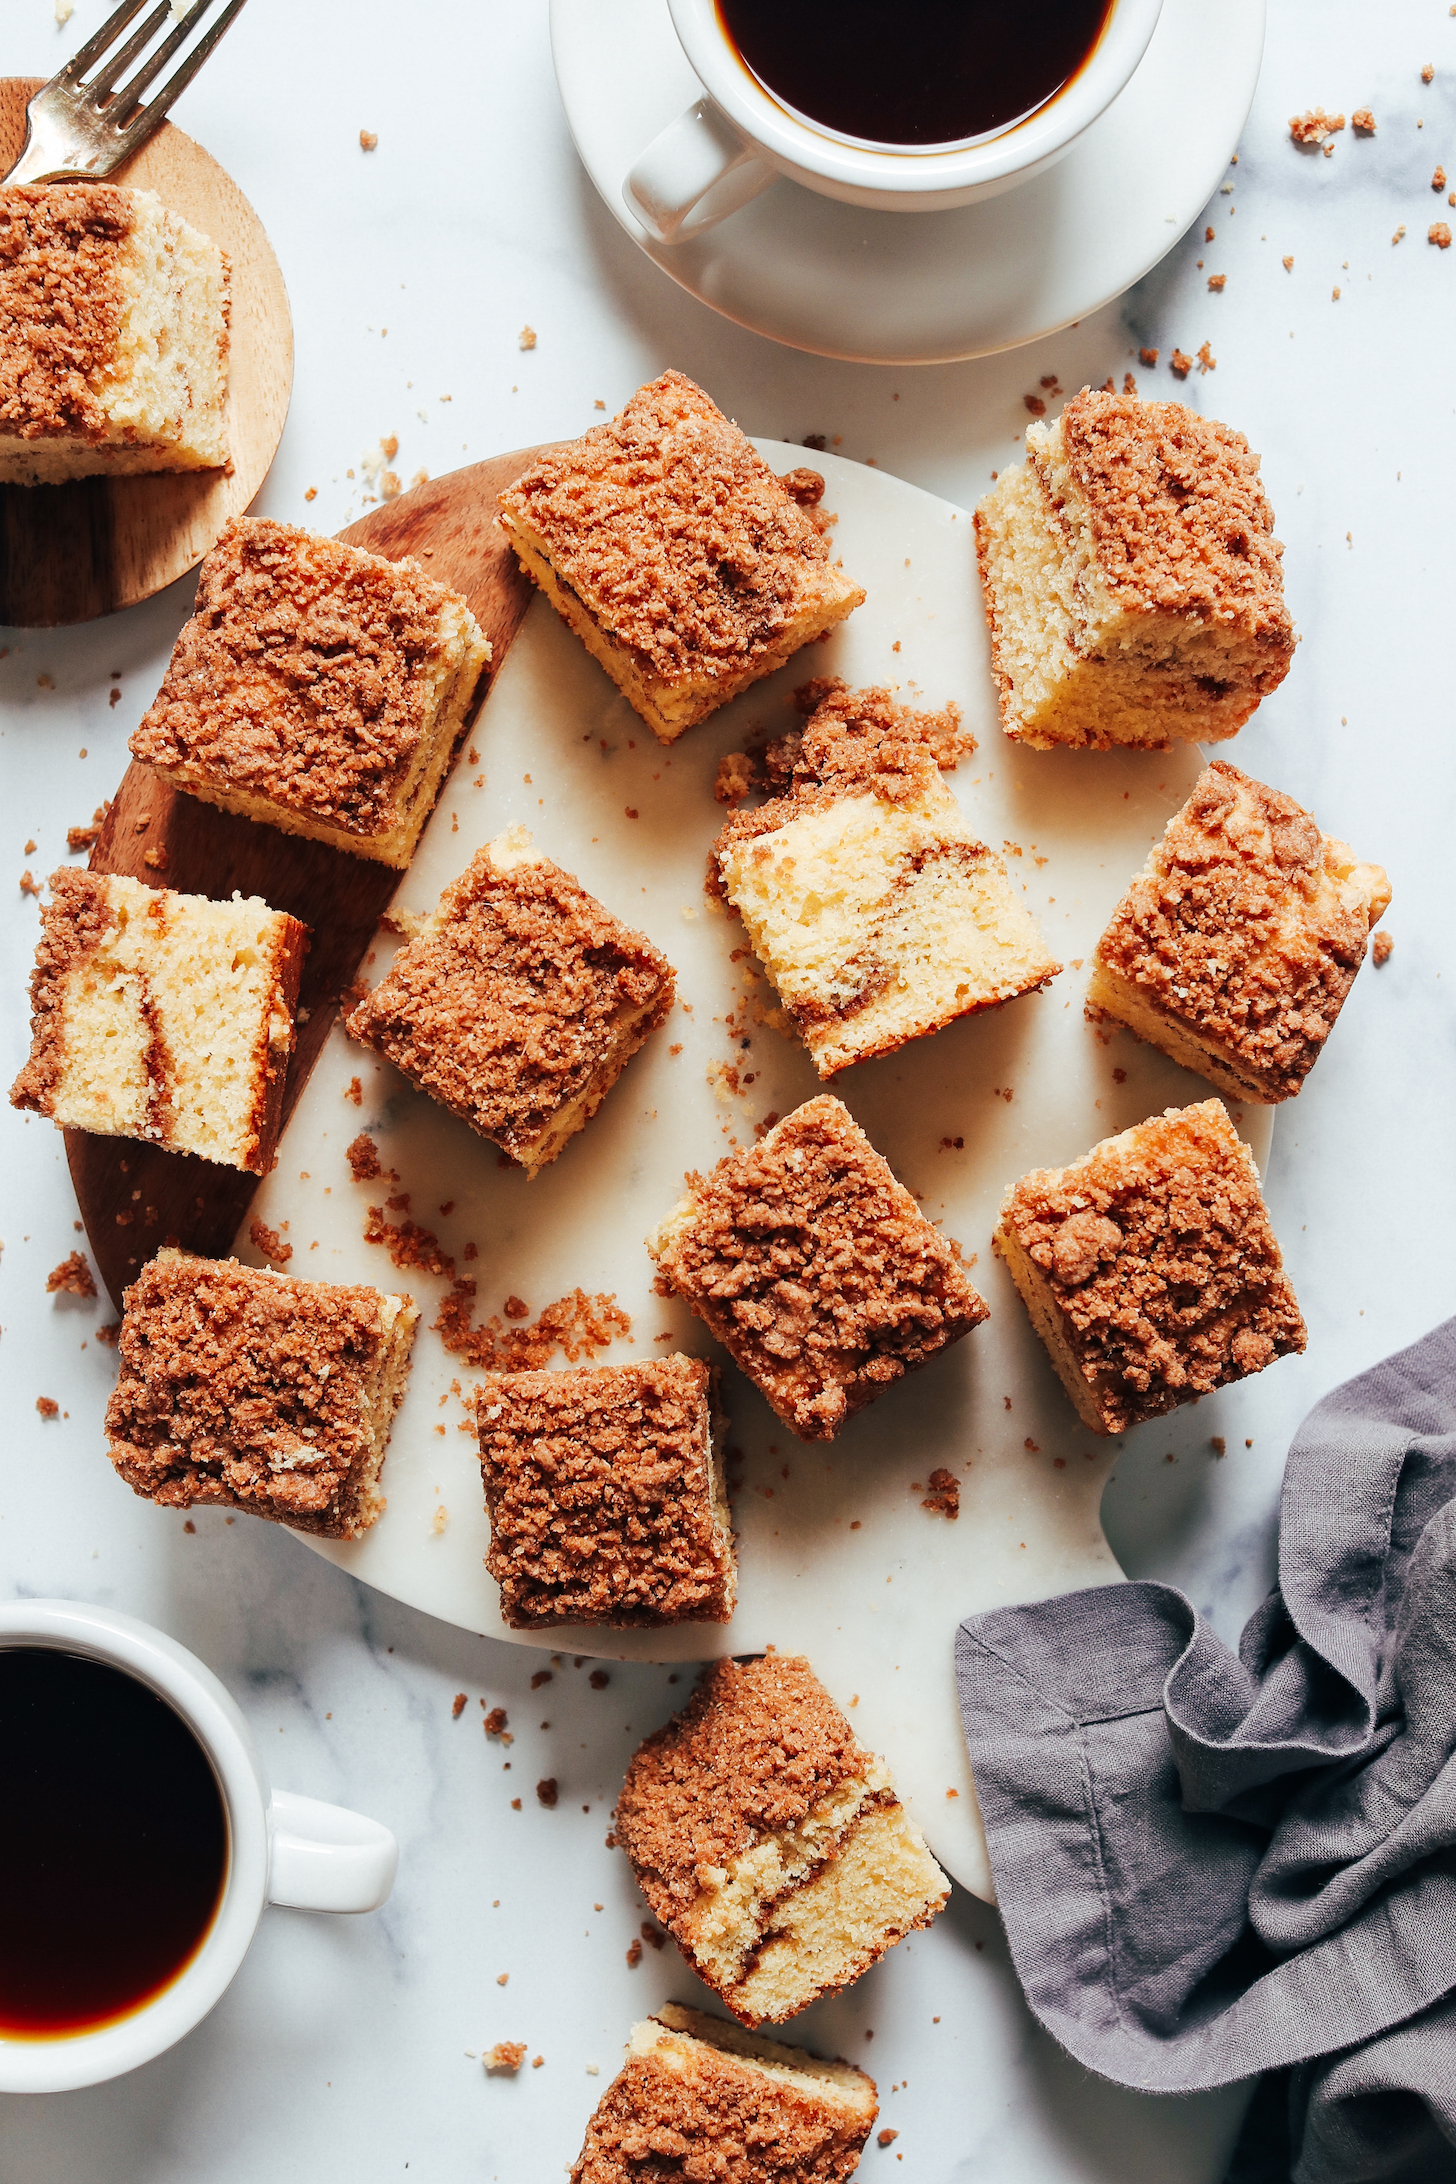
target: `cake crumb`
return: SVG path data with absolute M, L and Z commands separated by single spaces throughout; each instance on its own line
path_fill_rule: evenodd
M 1217 292 L 1222 292 L 1226 285 L 1226 275 L 1220 273 L 1209 276 L 1207 285 L 1210 291 Z
M 95 1339 L 103 1346 L 113 1348 L 118 1344 L 121 1328 L 120 1321 L 107 1323 L 97 1330 Z
M 744 752 L 729 752 L 719 759 L 714 785 L 714 797 L 717 802 L 735 806 L 759 785 L 759 769 L 753 757 Z
M 591 1689 L 600 1691 L 608 1687 L 610 1681 L 610 1675 L 606 1670 L 598 1668 L 592 1671 L 587 1679 Z
M 1041 417 L 1046 414 L 1047 404 L 1042 397 L 1034 393 L 1028 393 L 1023 396 L 1024 407 L 1033 417 Z
M 355 1075 L 344 1093 L 344 1097 L 357 1107 L 362 1106 L 362 1085 L 360 1077 Z
M 1432 190 L 1438 193 L 1446 188 L 1448 178 L 1445 168 L 1438 164 L 1434 171 L 1431 183 Z
M 498 1976 L 496 1981 L 497 1985 L 503 1987 L 508 1984 L 509 1976 L 509 1972 L 504 1972 Z
M 1284 255 L 1282 262 L 1286 271 L 1292 272 L 1295 262 L 1293 254 Z
M 654 1951 L 659 1952 L 665 1947 L 666 1934 L 650 1920 L 643 1920 L 639 1929 L 642 1940 Z
M 260 1219 L 253 1219 L 249 1229 L 249 1240 L 262 1256 L 272 1264 L 280 1267 L 286 1265 L 294 1255 L 291 1243 L 285 1244 L 277 1231 L 269 1227 Z
M 488 1738 L 497 1739 L 507 1746 L 513 1743 L 513 1737 L 508 1731 L 508 1715 L 504 1708 L 497 1706 L 487 1712 L 483 1725 L 484 1733 Z
M 82 1298 L 94 1298 L 97 1294 L 95 1282 L 86 1259 L 79 1250 L 74 1250 L 47 1276 L 46 1287 L 47 1294 L 62 1292 Z
M 1144 346 L 1139 349 L 1139 360 L 1145 367 L 1150 369 L 1155 367 L 1159 359 L 1160 351 L 1157 347 Z
M 530 1680 L 530 1688 L 533 1692 L 553 1680 L 553 1672 L 549 1669 L 534 1672 Z
M 1393 952 L 1394 942 L 1393 936 L 1387 931 L 1379 930 L 1374 934 L 1371 945 L 1372 962 L 1378 967 L 1387 962 Z
M 640 1965 L 643 1957 L 643 1947 L 640 1939 L 634 1939 L 630 1944 L 626 1952 L 626 1962 L 629 1968 L 634 1969 Z
M 1206 374 L 1216 369 L 1217 359 L 1213 356 L 1210 344 L 1206 339 L 1197 352 L 1197 356 L 1200 372 Z
M 40 1416 L 44 1418 L 54 1418 L 59 1415 L 60 1407 L 57 1401 L 47 1396 L 41 1396 L 36 1399 L 35 1407 Z
M 1364 135 L 1376 134 L 1377 124 L 1371 109 L 1367 106 L 1354 110 L 1351 116 L 1351 123 L 1355 132 Z
M 1443 221 L 1432 224 L 1428 231 L 1428 241 L 1443 250 L 1449 248 L 1451 243 L 1451 230 L 1449 224 Z
M 1222 1436 L 1213 1436 L 1210 1440 L 1210 1447 L 1215 1457 L 1222 1458 L 1226 1453 L 1226 1438 Z
M 1433 81 L 1435 72 L 1433 63 L 1428 62 L 1422 66 L 1420 73 L 1422 83 L 1428 84 Z
M 896 2128 L 886 2127 L 878 2131 L 876 2144 L 883 2149 L 893 2144 L 899 2134 Z
M 437 1536 L 442 1535 L 448 1526 L 449 1520 L 449 1513 L 445 1505 L 439 1504 L 433 1513 L 431 1525 L 432 1533 Z M 445 1428 L 441 1427 L 437 1431 L 443 1433 Z
M 539 2054 L 532 2059 L 532 2070 L 541 2068 L 544 2063 L 544 2056 Z
M 310 486 L 304 493 L 303 497 L 306 503 L 311 502 L 317 498 L 317 487 Z
M 1398 244 L 1404 237 L 1407 231 L 1405 223 L 1400 223 L 1393 233 L 1391 240 L 1393 246 Z
M 463 1691 L 456 1694 L 452 1703 L 451 1714 L 453 1719 L 459 1719 L 467 1703 L 467 1694 Z
M 359 1182 L 377 1179 L 384 1173 L 379 1161 L 377 1145 L 369 1134 L 361 1131 L 346 1149 L 346 1156 L 354 1181 Z
M 525 2059 L 527 2051 L 525 2042 L 501 2041 L 492 2046 L 484 2058 L 484 2068 L 488 2075 L 513 2075 L 517 2073 Z
M 521 351 L 533 351 L 537 345 L 538 337 L 536 331 L 528 324 L 523 326 L 518 337 L 518 345 Z
M 378 136 L 376 132 L 361 128 L 359 135 L 359 147 L 367 153 L 377 148 Z
M 1295 143 L 1306 148 L 1326 147 L 1333 135 L 1346 128 L 1344 114 L 1328 114 L 1319 106 L 1298 116 L 1290 117 L 1289 133 Z
M 27 868 L 21 875 L 19 883 L 19 890 L 23 896 L 27 894 L 38 897 L 40 893 L 40 886 L 35 880 L 31 871 Z
M 954 1475 L 942 1466 L 931 1472 L 928 1483 L 931 1490 L 921 1501 L 921 1507 L 935 1514 L 940 1514 L 952 1521 L 958 1519 L 960 1508 L 960 1485 Z
M 558 1803 L 558 1779 L 547 1777 L 537 1782 L 536 1795 L 541 1806 L 547 1809 L 553 1809 Z
M 1175 375 L 1185 379 L 1191 371 L 1194 359 L 1186 353 L 1175 347 L 1170 358 L 1170 368 Z

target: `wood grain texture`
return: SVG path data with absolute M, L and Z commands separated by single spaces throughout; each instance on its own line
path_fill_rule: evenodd
M 0 621 L 15 627 L 52 627 L 86 621 L 149 597 L 196 566 L 231 517 L 247 508 L 264 480 L 282 437 L 292 387 L 293 337 L 287 293 L 277 261 L 257 214 L 228 175 L 201 147 L 169 122 L 111 179 L 154 190 L 167 206 L 212 238 L 230 256 L 232 296 L 228 415 L 232 470 L 89 479 L 53 486 L 0 485 Z M 0 173 L 8 171 L 24 146 L 27 104 L 40 79 L 0 79 Z
M 149 768 L 133 762 L 124 777 L 90 857 L 90 868 L 221 901 L 239 889 L 303 920 L 312 935 L 300 993 L 302 1020 L 284 1094 L 284 1128 L 330 1029 L 343 991 L 349 987 L 402 875 L 393 869 L 225 812 L 170 787 Z M 71 1174 L 97 1269 L 119 1308 L 123 1289 L 165 1240 L 214 1257 L 228 1251 L 258 1184 L 251 1175 L 134 1139 L 65 1132 Z M 424 570 L 463 594 L 492 645 L 492 660 L 477 692 L 471 724 L 519 628 L 533 591 L 494 520 L 497 494 L 542 450 L 529 448 L 428 481 L 340 533 L 345 541 L 398 560 L 412 553 Z M 161 864 L 146 864 L 147 852 L 162 852 Z

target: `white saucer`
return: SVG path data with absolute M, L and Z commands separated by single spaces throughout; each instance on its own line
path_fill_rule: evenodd
M 802 350 L 856 361 L 901 364 L 958 361 L 1018 346 L 1084 317 L 1131 286 L 1164 256 L 1203 209 L 1226 169 L 1252 103 L 1264 42 L 1266 0 L 1167 0 L 1145 60 L 1125 91 L 1056 167 L 1018 189 L 958 210 L 923 214 L 875 212 L 840 203 L 784 180 L 697 240 L 669 247 L 653 241 L 624 205 L 622 182 L 638 153 L 703 90 L 678 44 L 665 0 L 550 0 L 553 59 L 567 118 L 582 161 L 613 216 L 638 245 L 687 291 L 741 325 Z
M 396 899 L 402 908 L 426 910 L 484 841 L 515 821 L 613 910 L 643 927 L 676 965 L 682 1008 L 633 1062 L 588 1128 L 534 1182 L 335 1026 L 238 1237 L 238 1256 L 260 1263 L 246 1232 L 259 1220 L 289 1237 L 292 1274 L 410 1289 L 423 1308 L 412 1373 L 383 1474 L 388 1510 L 358 1543 L 303 1542 L 381 1591 L 474 1632 L 564 1652 L 673 1662 L 777 1647 L 807 1654 L 868 1745 L 885 1755 L 934 1849 L 954 1876 L 987 1897 L 991 1880 L 956 1708 L 951 1644 L 964 1614 L 1119 1578 L 1098 1510 L 1119 1447 L 1082 1431 L 989 1239 L 1003 1190 L 1030 1167 L 1073 1159 L 1101 1137 L 1210 1090 L 1151 1048 L 1084 1022 L 1085 961 L 1127 881 L 1202 768 L 1200 752 L 1038 752 L 1007 742 L 999 727 L 969 514 L 881 471 L 822 455 L 836 549 L 869 596 L 847 624 L 664 752 L 544 600 L 535 600 L 499 674 Z M 738 923 L 708 911 L 701 891 L 707 851 L 725 815 L 712 796 L 717 760 L 753 728 L 790 726 L 789 691 L 811 673 L 918 688 L 927 703 L 959 702 L 980 749 L 946 778 L 985 840 L 1021 846 L 1008 864 L 1065 969 L 1048 989 L 840 1074 L 833 1086 L 925 1209 L 973 1258 L 990 1321 L 858 1415 L 831 1446 L 798 1443 L 735 1370 L 724 1373 L 730 1441 L 745 1457 L 734 1506 L 741 1585 L 732 1623 L 620 1632 L 576 1625 L 543 1635 L 507 1629 L 483 1559 L 489 1541 L 476 1444 L 451 1385 L 472 1380 L 429 1326 L 447 1284 L 414 1270 L 401 1275 L 363 1234 L 366 1207 L 395 1191 L 479 1283 L 478 1316 L 499 1312 L 512 1292 L 537 1309 L 575 1288 L 615 1293 L 633 1328 L 602 1362 L 716 1347 L 682 1304 L 656 1296 L 644 1236 L 679 1195 L 685 1169 L 706 1167 L 770 1110 L 783 1114 L 821 1089 L 801 1043 L 755 1024 L 747 1053 L 723 1023 L 750 984 Z M 399 1182 L 352 1183 L 344 1150 L 362 1126 Z M 930 1471 L 944 1465 L 961 1484 L 955 1523 L 922 1507 Z M 1267 1161 L 1272 1109 L 1232 1109 L 1261 1166 Z M 393 945 L 382 933 L 365 975 L 378 979 Z M 730 1060 L 753 1077 L 736 1097 L 721 1074 Z M 760 440 L 765 458 L 784 467 L 801 451 Z

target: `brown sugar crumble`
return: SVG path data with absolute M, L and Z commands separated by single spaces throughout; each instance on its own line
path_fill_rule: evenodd
M 625 1960 L 629 1968 L 636 1969 L 643 1960 L 643 1946 L 640 1938 L 634 1938 L 630 1943 L 625 1954 Z
M 541 1806 L 548 1809 L 554 1808 L 558 1801 L 558 1783 L 556 1778 L 547 1777 L 537 1782 L 536 1789 L 537 1799 Z
M 493 2045 L 484 2058 L 484 2068 L 489 2075 L 513 2075 L 518 2072 L 526 2057 L 527 2047 L 525 2043 L 504 2041 Z
M 1355 109 L 1350 117 L 1353 130 L 1357 133 L 1368 136 L 1376 133 L 1377 125 L 1376 120 L 1369 106 Z
M 79 1250 L 73 1250 L 48 1276 L 46 1282 L 46 1294 L 61 1292 L 85 1299 L 96 1298 L 97 1288 L 87 1260 Z
M 1432 224 L 1428 231 L 1428 241 L 1443 250 L 1449 249 L 1452 238 L 1449 223 L 1442 221 Z
M 931 1225 L 839 1100 L 822 1094 L 790 1114 L 759 1142 L 724 1158 L 708 1176 L 690 1175 L 688 1194 L 648 1241 L 661 1275 L 723 1343 L 799 1438 L 829 1441 L 854 1412 L 986 1318 L 988 1309 L 965 1275 L 957 1247 Z
M 264 1224 L 261 1219 L 253 1219 L 249 1229 L 249 1240 L 262 1256 L 275 1266 L 285 1266 L 293 1256 L 292 1243 L 284 1243 L 278 1232 Z
M 1175 347 L 1170 357 L 1170 368 L 1175 375 L 1185 379 L 1191 370 L 1195 359 Z
M 376 1141 L 366 1132 L 361 1131 L 346 1148 L 346 1156 L 354 1182 L 374 1180 L 380 1178 L 384 1172 L 381 1166 Z M 353 1082 L 356 1087 L 359 1081 L 356 1077 Z
M 600 1623 L 619 1628 L 730 1618 L 735 1597 L 735 1569 L 729 1524 L 713 1453 L 714 1371 L 701 1360 L 673 1356 L 625 1366 L 487 1376 L 477 1395 L 482 1473 L 492 1535 L 485 1566 L 501 1587 L 502 1613 L 514 1628 L 538 1628 L 558 1622 Z M 606 1672 L 595 1671 L 592 1688 L 605 1688 Z M 532 1677 L 532 1688 L 551 1679 L 549 1669 Z
M 36 1398 L 35 1409 L 42 1418 L 51 1419 L 60 1415 L 60 1407 L 58 1402 L 46 1395 Z
M 1160 350 L 1155 347 L 1142 346 L 1139 351 L 1139 359 L 1145 367 L 1151 369 L 1155 367 L 1159 358 Z
M 931 1490 L 922 1500 L 920 1506 L 934 1514 L 942 1515 L 953 1522 L 960 1514 L 960 1483 L 948 1469 L 940 1467 L 931 1472 L 928 1483 Z
M 357 1107 L 362 1106 L 362 1086 L 360 1077 L 356 1075 L 351 1078 L 349 1085 L 344 1092 L 344 1097 Z M 356 1180 L 365 1179 L 356 1176 Z M 356 1138 L 355 1145 L 360 1142 Z
M 1387 931 L 1381 930 L 1374 934 L 1371 943 L 1372 962 L 1378 967 L 1383 965 L 1389 960 L 1394 948 L 1394 937 Z
M 1308 149 L 1329 148 L 1332 137 L 1345 128 L 1345 116 L 1341 114 L 1328 115 L 1322 107 L 1317 107 L 1291 119 L 1288 125 L 1291 138 L 1297 145 Z
M 452 1702 L 451 1711 L 452 1719 L 459 1719 L 467 1704 L 467 1694 L 463 1691 L 456 1694 Z

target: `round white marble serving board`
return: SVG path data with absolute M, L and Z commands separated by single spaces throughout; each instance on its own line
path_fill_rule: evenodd
M 676 1662 L 777 1647 L 807 1655 L 869 1746 L 884 1753 L 941 1862 L 983 1898 L 991 1881 L 954 1701 L 952 1636 L 966 1613 L 1119 1578 L 1097 1511 L 1118 1442 L 1097 1442 L 1079 1426 L 989 1240 L 1002 1192 L 1029 1167 L 1063 1162 L 1147 1115 L 1208 1096 L 1208 1087 L 1146 1047 L 1084 1021 L 1085 962 L 1118 896 L 1201 769 L 1195 748 L 1159 753 L 1038 753 L 1009 744 L 998 726 L 969 513 L 874 469 L 820 455 L 836 551 L 869 597 L 833 636 L 664 751 L 544 600 L 534 601 L 395 901 L 425 912 L 481 844 L 515 821 L 613 911 L 645 929 L 675 964 L 681 1007 L 632 1062 L 594 1120 L 534 1182 L 336 1026 L 237 1241 L 240 1257 L 262 1263 L 247 1234 L 256 1219 L 287 1235 L 294 1275 L 410 1289 L 423 1308 L 412 1373 L 384 1471 L 388 1511 L 358 1543 L 303 1542 L 378 1589 L 468 1630 L 561 1652 Z M 736 919 L 710 910 L 701 889 L 707 853 L 725 815 L 711 794 L 719 755 L 795 723 L 789 693 L 812 673 L 961 707 L 980 748 L 947 779 L 984 838 L 1020 847 L 1007 864 L 1065 968 L 1049 989 L 843 1073 L 832 1085 L 932 1218 L 962 1243 L 991 1319 L 856 1417 L 832 1445 L 799 1443 L 732 1366 L 724 1372 L 730 1443 L 744 1453 L 735 1507 L 741 1586 L 732 1623 L 621 1633 L 578 1625 L 541 1637 L 506 1628 L 483 1559 L 489 1542 L 475 1440 L 452 1382 L 470 1394 L 470 1378 L 430 1329 L 444 1281 L 394 1269 L 384 1247 L 363 1241 L 367 1207 L 408 1192 L 409 1211 L 478 1283 L 481 1318 L 520 1297 L 534 1313 L 573 1289 L 614 1293 L 633 1327 L 600 1361 L 716 1346 L 683 1304 L 656 1296 L 644 1236 L 681 1192 L 682 1180 L 822 1088 L 800 1043 L 756 1023 L 746 1050 L 723 1024 L 748 991 L 766 998 Z M 354 1184 L 344 1150 L 364 1128 L 399 1182 Z M 922 1508 L 930 1471 L 945 1466 L 962 1484 L 957 1521 Z M 1254 1106 L 1233 1116 L 1264 1164 L 1272 1115 Z M 780 470 L 805 459 L 802 448 L 757 442 Z M 377 980 L 398 943 L 382 933 L 365 977 Z M 731 1062 L 745 1081 L 736 1095 L 722 1077 Z
M 1223 175 L 1251 107 L 1264 45 L 1265 0 L 1166 0 L 1147 54 L 1127 88 L 1056 166 L 1015 190 L 954 210 L 931 213 L 879 212 L 841 203 L 785 179 L 697 239 L 667 246 L 650 237 L 623 200 L 623 180 L 646 144 L 703 92 L 673 30 L 666 0 L 551 0 L 552 54 L 568 124 L 586 170 L 618 225 L 682 288 L 739 324 L 804 351 L 863 362 L 905 364 L 962 360 L 1012 348 L 1085 317 L 1132 285 L 1162 259 L 1201 211 Z

